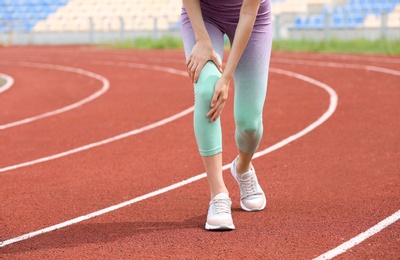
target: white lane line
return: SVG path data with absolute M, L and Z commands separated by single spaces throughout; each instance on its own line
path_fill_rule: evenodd
M 343 68 L 343 64 L 347 66 L 347 68 L 355 69 L 359 69 L 372 70 L 378 72 L 390 74 L 398 76 L 400 72 L 388 69 L 372 66 L 353 65 L 328 62 L 306 62 L 296 61 L 296 63 L 311 65 L 332 67 Z M 394 214 L 370 229 L 369 228 L 366 232 L 370 233 L 370 236 L 367 237 L 359 235 L 358 239 L 362 238 L 364 240 L 371 236 L 375 234 L 369 231 L 372 229 L 381 228 L 376 233 L 395 222 L 399 219 L 399 211 Z M 347 245 L 346 246 L 346 250 L 343 251 L 343 245 L 340 249 L 336 248 L 328 252 L 334 251 L 336 256 L 346 251 L 357 244 L 352 244 L 354 245 L 343 243 Z M 278 146 L 273 149 L 271 147 L 259 152 L 260 153 L 255 154 L 255 158 L 277 149 L 280 148 L 279 143 L 273 146 Z M 206 177 L 205 173 L 204 173 L 187 180 L 185 180 L 189 182 L 187 184 L 195 181 L 202 178 Z M 333 253 L 329 253 L 329 255 L 324 254 L 319 257 L 326 257 L 320 259 L 330 259 L 335 256 L 328 256 Z M 148 198 L 144 195 L 135 199 L 139 201 Z M 294 60 L 283 59 L 279 59 L 283 62 L 291 61 L 292 64 Z M 223 168 L 225 170 L 231 166 L 226 164 Z M 48 231 L 39 233 L 34 235 L 34 236 L 52 231 L 53 230 Z M 154 194 L 150 197 L 155 196 L 160 194 Z M 20 240 L 28 239 L 29 237 L 25 238 Z M 135 201 L 127 205 L 135 203 Z M 103 214 L 109 212 L 109 211 L 102 213 Z M 181 186 L 186 185 L 185 183 Z M 174 187 L 170 189 L 175 189 Z M 146 195 L 153 194 L 150 193 Z M 21 241 L 19 240 L 14 242 Z M 168 187 L 172 187 L 172 185 Z M 163 192 L 167 192 L 167 190 Z M 71 225 L 75 223 L 69 224 Z M 83 221 L 84 219 L 80 220 Z
M 255 153 L 254 158 L 264 155 L 274 150 L 278 149 L 287 144 L 301 137 L 310 132 L 324 122 L 333 114 L 336 109 L 338 102 L 338 97 L 336 93 L 332 88 L 325 84 L 309 77 L 296 73 L 280 69 L 270 68 L 270 71 L 273 72 L 297 78 L 304 81 L 308 82 L 319 87 L 323 89 L 328 93 L 330 97 L 330 101 L 328 109 L 320 118 L 299 132 L 285 139 L 287 141 L 283 143 L 280 142 L 262 151 Z
M 119 62 L 107 61 L 97 60 L 93 60 L 89 62 L 96 65 L 111 66 L 120 66 L 132 68 L 146 69 L 150 69 L 152 70 L 165 72 L 183 76 L 187 77 L 188 73 L 185 71 L 175 69 L 167 67 L 160 66 L 154 65 L 148 65 L 140 63 L 136 63 L 120 61 Z
M 324 62 L 312 61 L 296 60 L 281 58 L 277 58 L 273 61 L 279 63 L 297 64 L 314 66 L 327 67 L 339 68 L 344 69 L 342 68 L 353 69 L 357 69 L 373 71 L 381 73 L 392 74 L 390 75 L 400 76 L 400 71 L 395 70 L 386 68 L 379 67 L 368 65 L 348 64 L 344 64 L 332 62 Z
M 46 233 L 60 229 L 83 221 L 121 208 L 138 202 L 170 191 L 191 183 L 206 177 L 206 172 L 193 177 L 152 192 L 146 194 L 124 202 L 108 207 L 98 211 L 63 222 L 49 227 L 32 232 L 13 238 L 0 242 L 0 247 L 1 247 L 37 236 Z M 308 82 L 321 88 L 328 92 L 330 98 L 328 110 L 317 120 L 299 132 L 255 154 L 254 158 L 256 158 L 276 150 L 305 135 L 326 121 L 334 112 L 337 106 L 338 99 L 337 95 L 333 89 L 327 85 L 314 79 L 308 77 L 300 74 L 284 70 L 271 68 L 270 71 L 276 73 L 283 74 L 289 76 Z M 223 170 L 229 169 L 230 164 L 223 165 Z
M 322 260 L 331 259 L 345 252 L 349 249 L 359 244 L 365 240 L 381 231 L 385 228 L 394 223 L 400 219 L 400 210 L 398 210 L 398 211 L 391 215 L 372 227 L 356 236 L 335 248 L 313 259 L 316 260 Z
M 0 73 L 0 78 L 2 78 L 6 81 L 4 85 L 0 86 L 0 93 L 4 92 L 10 88 L 14 83 L 14 79 L 10 76 L 5 74 Z
M 112 142 L 134 135 L 138 134 L 143 132 L 163 125 L 173 121 L 190 113 L 193 111 L 193 106 L 176 114 L 164 119 L 146 126 L 109 138 L 73 149 L 49 156 L 18 164 L 1 168 L 0 169 L 0 173 L 24 167 L 29 166 L 63 157 L 72 154 L 86 150 Z M 103 65 L 110 65 L 114 66 L 116 65 L 127 66 L 133 68 L 147 69 L 152 70 L 161 71 L 173 74 L 187 76 L 187 72 L 165 67 L 132 63 L 127 64 L 119 63 L 106 62 L 102 62 Z
M 63 152 L 49 156 L 26 162 L 6 167 L 0 168 L 0 173 L 28 166 L 34 165 L 40 163 L 45 162 L 59 158 L 76 153 L 96 147 L 110 143 L 121 139 L 141 133 L 149 130 L 166 124 L 186 115 L 193 111 L 193 106 L 187 109 L 169 117 L 151 124 L 116 136 L 99 141 L 73 149 Z
M 400 209 L 398 211 L 364 232 L 333 249 L 315 258 L 315 260 L 330 259 L 339 255 L 343 253 L 384 229 L 388 226 L 394 223 L 400 219 Z M 360 69 L 373 71 L 398 76 L 400 76 L 400 71 L 384 68 L 373 66 L 366 65 L 344 64 L 329 62 L 303 61 L 297 60 L 299 61 L 292 60 L 290 59 L 278 58 L 273 61 L 284 63 L 308 65 L 314 66 L 329 67 L 339 68 Z
M 357 62 L 361 61 L 368 62 L 372 62 L 391 63 L 398 64 L 400 63 L 400 59 L 392 58 L 373 56 L 366 56 L 346 55 L 332 54 L 328 54 L 324 53 L 326 54 L 312 54 L 307 57 L 310 59 L 315 59 L 324 60 L 328 59 L 342 61 L 348 62 L 350 61 Z M 304 56 L 303 55 L 299 55 L 291 54 L 290 59 L 299 60 L 303 60 Z M 275 55 L 272 59 L 272 60 L 275 59 Z
M 383 57 L 372 56 L 366 57 L 350 55 L 341 55 L 333 54 L 329 55 L 325 54 L 321 54 L 319 58 L 318 56 L 317 58 L 322 59 L 326 59 L 326 55 L 327 56 L 332 59 L 338 59 L 342 61 L 362 61 L 373 62 L 392 63 L 400 63 L 400 59 Z
M 93 94 L 77 102 L 59 109 L 48 112 L 42 114 L 6 124 L 0 125 L 0 130 L 2 130 L 24 124 L 29 123 L 41 119 L 59 114 L 76 108 L 94 100 L 106 92 L 109 88 L 110 84 L 108 80 L 104 77 L 100 75 L 83 69 L 64 66 L 58 65 L 39 63 L 27 62 L 21 62 L 16 65 L 29 67 L 33 67 L 47 69 L 63 71 L 75 73 L 84 75 L 101 81 L 103 85 L 100 90 L 97 91 Z M 6 64 L 10 64 L 13 62 L 0 61 L 0 63 Z

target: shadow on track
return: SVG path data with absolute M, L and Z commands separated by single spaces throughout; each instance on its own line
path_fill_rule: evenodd
M 204 222 L 206 218 L 205 214 L 187 219 L 181 222 L 177 221 L 167 222 L 126 222 L 104 223 L 81 223 L 49 233 L 43 234 L 28 240 L 26 240 L 0 248 L 0 255 L 10 255 L 15 254 L 49 249 L 66 248 L 71 248 L 87 244 L 105 244 L 111 242 L 122 240 L 125 238 L 132 238 L 136 236 L 145 235 L 150 233 L 168 231 L 189 229 L 204 230 Z

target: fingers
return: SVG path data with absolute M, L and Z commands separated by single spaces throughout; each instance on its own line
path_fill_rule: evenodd
M 203 67 L 205 63 L 200 61 L 195 61 L 195 60 L 190 58 L 187 62 L 187 67 L 189 75 L 192 81 L 192 83 L 196 83 L 198 80 L 201 70 Z
M 210 116 L 214 115 L 214 114 L 217 109 L 216 105 L 218 100 L 219 92 L 214 92 L 213 98 L 212 98 L 210 106 L 211 106 L 211 107 L 210 111 L 206 114 L 206 117 L 210 117 Z
M 214 108 L 216 106 L 218 99 L 219 95 L 220 97 L 221 92 L 216 90 L 215 90 L 210 104 L 211 108 Z
M 189 58 L 186 64 L 187 65 L 187 69 L 189 76 L 193 83 L 194 83 L 194 73 L 197 67 L 194 61 L 192 60 L 194 59 Z
M 217 120 L 220 116 L 224 107 L 224 103 L 220 102 L 222 103 L 220 103 L 214 108 L 209 111 L 210 122 L 213 122 Z
M 215 51 L 211 49 L 211 51 L 209 50 L 204 53 L 204 48 L 199 47 L 198 48 L 197 43 L 193 48 L 192 52 L 186 62 L 186 64 L 189 76 L 193 83 L 197 83 L 201 71 L 206 62 L 210 60 L 213 61 L 216 66 L 221 73 L 222 73 L 222 63 L 219 59 L 219 57 Z
M 226 102 L 227 98 L 221 92 L 215 94 L 211 102 L 211 107 L 212 107 L 208 113 L 207 113 L 206 117 L 210 117 L 210 122 L 212 122 L 218 119 L 218 118 L 221 114 Z
M 204 64 L 200 65 L 202 66 L 199 65 L 197 66 L 194 72 L 194 73 L 193 77 L 192 82 L 195 83 L 197 82 L 202 68 L 203 68 Z

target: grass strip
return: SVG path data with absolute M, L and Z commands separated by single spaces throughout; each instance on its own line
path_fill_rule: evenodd
M 103 47 L 108 47 L 118 49 L 181 49 L 183 48 L 183 44 L 181 39 L 180 38 L 172 37 L 165 37 L 158 39 L 153 39 L 150 37 L 145 37 L 141 38 L 137 38 L 133 40 L 129 40 L 121 41 L 116 42 L 103 45 Z
M 400 41 L 391 41 L 384 39 L 375 40 L 373 41 L 365 39 L 358 39 L 346 41 L 337 39 L 332 39 L 328 41 L 317 41 L 305 39 L 300 40 L 277 40 L 273 41 L 272 51 L 281 51 L 329 53 L 342 53 L 365 54 L 375 54 L 396 55 L 400 55 Z M 103 45 L 103 47 L 118 49 L 182 49 L 183 45 L 181 39 L 176 37 L 165 37 L 158 39 L 152 39 L 150 36 L 145 38 L 137 38 L 133 40 L 128 40 L 111 43 Z M 224 47 L 229 48 L 229 43 Z
M 390 41 L 383 39 L 373 41 L 365 39 L 357 39 L 345 41 L 336 39 L 332 39 L 328 41 L 315 41 L 304 39 L 302 40 L 284 40 L 274 41 L 273 46 L 273 51 L 285 51 L 308 52 L 341 53 L 366 54 L 375 54 L 398 55 L 400 54 L 400 41 Z

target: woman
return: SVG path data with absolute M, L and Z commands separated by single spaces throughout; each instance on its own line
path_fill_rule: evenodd
M 270 5 L 269 0 L 183 0 L 181 20 L 181 30 L 187 62 L 186 63 L 189 75 L 194 85 L 195 98 L 194 115 L 194 125 L 195 135 L 199 150 L 202 157 L 210 188 L 211 199 L 205 229 L 210 230 L 230 230 L 235 228 L 231 217 L 231 201 L 222 176 L 222 138 L 220 122 L 220 116 L 228 96 L 230 82 L 233 77 L 235 90 L 234 101 L 234 114 L 236 127 L 235 138 L 238 149 L 238 155 L 231 165 L 231 171 L 233 176 L 239 184 L 241 199 L 240 203 L 242 208 L 247 211 L 258 211 L 264 209 L 266 205 L 265 195 L 258 182 L 251 160 L 259 144 L 263 131 L 262 112 L 266 95 L 272 39 Z M 231 50 L 224 70 L 222 72 L 222 63 L 225 33 L 231 42 Z

